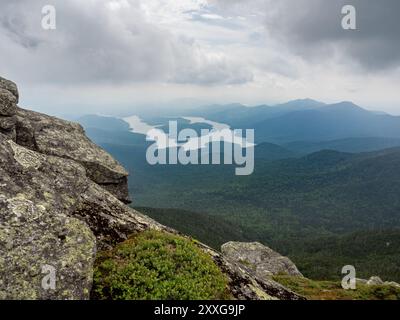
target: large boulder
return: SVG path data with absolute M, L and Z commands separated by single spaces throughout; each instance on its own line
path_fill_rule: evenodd
M 380 277 L 376 276 L 372 276 L 369 280 L 363 279 L 356 278 L 358 279 L 356 279 L 357 283 L 357 284 L 361 284 L 369 286 L 389 286 L 393 287 L 400 288 L 400 284 L 396 282 L 392 281 L 383 281 Z
M 45 154 L 73 160 L 83 165 L 89 178 L 112 193 L 120 200 L 126 203 L 130 202 L 128 191 L 127 182 L 128 173 L 114 158 L 87 138 L 83 129 L 79 124 L 63 120 L 39 113 L 17 108 L 17 143 L 32 150 Z
M 384 283 L 384 282 L 381 278 L 377 276 L 374 276 L 372 277 L 368 280 L 366 284 L 370 286 L 377 285 L 383 285 Z
M 248 266 L 241 263 L 241 261 L 231 257 L 228 257 L 223 254 L 218 253 L 213 250 L 208 248 L 203 245 L 203 247 L 213 258 L 215 262 L 228 277 L 230 281 L 230 291 L 235 298 L 242 300 L 305 300 L 304 297 L 290 290 L 269 278 L 259 274 L 254 270 Z
M 15 98 L 17 104 L 19 101 L 19 94 L 17 86 L 15 83 L 9 80 L 0 77 L 0 88 L 7 90 L 12 93 L 12 94 Z
M 222 252 L 225 257 L 233 261 L 237 261 L 251 269 L 262 278 L 267 278 L 273 275 L 284 274 L 301 277 L 303 276 L 292 261 L 288 258 L 281 255 L 268 247 L 256 242 L 252 243 L 232 242 L 228 242 L 222 246 Z
M 396 287 L 396 288 L 400 289 L 400 284 L 396 282 L 392 281 L 388 282 L 385 282 L 384 284 L 389 286 Z
M 85 167 L 74 161 L 38 153 L 18 145 L 11 140 L 0 134 L 0 268 L 1 272 L 0 289 L 0 298 L 15 299 L 83 299 L 89 297 L 92 275 L 92 267 L 97 249 L 110 247 L 117 242 L 125 240 L 130 234 L 150 228 L 162 228 L 160 225 L 126 206 L 87 177 Z M 56 290 L 44 290 L 42 286 L 43 275 L 41 271 L 50 265 L 56 272 Z
M 16 99 L 14 95 L 11 92 L 0 87 L 0 116 L 6 116 L 4 117 L 13 116 L 16 114 Z
M 16 108 L 17 98 L 14 93 L 10 90 L 14 89 L 11 84 L 6 82 L 3 78 L 0 78 L 0 133 L 5 135 L 11 139 L 15 141 L 16 137 Z

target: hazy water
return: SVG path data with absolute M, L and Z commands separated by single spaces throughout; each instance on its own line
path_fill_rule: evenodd
M 207 124 L 213 127 L 212 128 L 207 135 L 191 138 L 184 142 L 177 141 L 174 139 L 170 138 L 168 134 L 163 131 L 156 126 L 148 124 L 139 117 L 135 115 L 128 117 L 122 119 L 129 124 L 132 132 L 146 136 L 148 141 L 157 141 L 159 149 L 165 149 L 171 147 L 181 146 L 187 150 L 195 150 L 205 148 L 211 141 L 224 141 L 224 142 L 237 144 L 244 148 L 254 147 L 254 144 L 241 137 L 235 135 L 234 132 L 229 125 L 212 121 L 199 117 L 180 117 L 190 122 L 190 124 Z

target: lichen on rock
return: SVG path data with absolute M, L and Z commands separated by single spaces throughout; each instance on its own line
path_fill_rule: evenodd
M 39 113 L 18 108 L 17 111 L 17 127 L 20 132 L 17 132 L 17 143 L 35 151 L 45 154 L 73 160 L 83 165 L 89 178 L 98 184 L 104 186 L 113 186 L 113 188 L 107 188 L 120 200 L 127 203 L 130 201 L 127 186 L 127 180 L 128 172 L 114 159 L 110 155 L 87 138 L 83 129 L 79 124 L 59 119 Z
M 231 260 L 238 261 L 242 264 L 252 269 L 261 277 L 265 278 L 273 275 L 282 274 L 286 274 L 292 276 L 302 277 L 302 275 L 293 262 L 288 258 L 281 255 L 268 247 L 256 242 L 252 243 L 230 242 L 223 245 L 221 249 L 224 256 Z

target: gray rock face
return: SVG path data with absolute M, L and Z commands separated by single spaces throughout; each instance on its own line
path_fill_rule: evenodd
M 20 109 L 17 105 L 19 97 L 17 86 L 12 82 L 0 77 L 0 132 L 20 145 L 43 154 L 50 155 L 73 160 L 80 163 L 85 167 L 88 177 L 125 203 L 130 203 L 127 182 L 128 174 L 124 168 L 106 152 L 93 143 L 87 138 L 83 129 L 79 124 L 66 121 L 31 111 Z
M 10 91 L 0 88 L 0 115 L 8 117 L 9 116 L 14 116 L 16 113 L 16 101 L 17 101 L 15 97 Z
M 6 132 L 7 131 L 9 131 L 15 129 L 16 123 L 16 116 L 14 115 L 15 116 L 1 117 L 0 120 L 0 128 Z
M 305 300 L 305 298 L 295 293 L 276 282 L 266 277 L 261 276 L 256 272 L 247 266 L 242 264 L 239 260 L 228 258 L 223 254 L 216 253 L 213 249 L 206 248 L 206 250 L 213 258 L 215 262 L 223 272 L 227 275 L 230 280 L 230 291 L 236 299 L 243 300 Z
M 369 285 L 382 285 L 384 284 L 383 280 L 380 277 L 374 276 L 372 277 L 368 280 L 366 284 Z
M 357 284 L 361 284 L 366 285 L 368 281 L 368 280 L 363 279 L 359 278 L 356 278 L 356 282 Z
M 369 286 L 382 286 L 382 285 L 386 286 L 390 286 L 398 288 L 400 288 L 400 284 L 392 281 L 383 281 L 380 277 L 376 276 L 374 276 L 369 279 L 370 280 L 362 280 L 364 281 L 363 283 Z
M 89 297 L 92 277 L 92 266 L 96 249 L 109 247 L 115 243 L 126 239 L 129 234 L 151 228 L 162 228 L 157 223 L 127 207 L 122 203 L 87 177 L 85 168 L 77 162 L 57 157 L 44 155 L 22 147 L 1 135 L 0 140 L 0 268 L 1 272 L 0 291 L 0 298 L 7 299 L 85 299 Z M 42 270 L 48 266 L 54 268 L 56 275 L 56 290 L 44 290 L 42 286 L 43 275 Z
M 112 193 L 120 200 L 126 203 L 130 203 L 127 184 L 127 178 L 128 174 L 124 168 L 106 152 L 93 143 L 87 138 L 83 129 L 79 124 L 62 120 L 42 114 L 17 108 L 17 143 L 30 149 L 40 153 L 73 160 L 83 165 L 89 178 Z
M 8 90 L 9 89 L 13 90 L 12 82 L 8 83 L 4 78 L 0 78 L 0 133 L 4 134 L 9 138 L 15 141 L 16 137 L 16 108 L 17 108 L 16 104 L 18 100 L 14 93 Z M 18 94 L 17 90 L 16 92 L 17 96 Z
M 90 272 L 94 257 L 96 240 L 87 225 L 75 218 L 70 217 L 64 201 L 57 203 L 67 195 L 56 194 L 57 183 L 69 182 L 67 176 L 61 177 L 57 174 L 62 168 L 55 169 L 57 165 L 63 165 L 69 175 L 85 173 L 72 162 L 67 163 L 59 159 L 48 159 L 44 156 L 25 149 L 8 140 L 4 136 L 0 136 L 1 141 L 0 146 L 0 268 L 1 272 L 0 289 L 0 299 L 83 299 L 88 297 L 92 274 Z M 56 290 L 46 290 L 42 284 L 47 268 L 54 268 L 56 275 Z M 83 284 L 77 287 L 78 282 Z
M 400 284 L 396 282 L 392 281 L 388 282 L 385 282 L 385 285 L 394 286 L 392 287 L 400 288 Z
M 302 277 L 302 275 L 293 262 L 288 258 L 283 256 L 269 248 L 257 242 L 251 243 L 230 242 L 222 245 L 222 252 L 224 256 L 231 260 L 238 261 L 242 264 L 255 271 L 256 274 L 263 278 L 267 278 L 270 276 L 280 274 L 285 274 L 293 276 L 298 276 Z
M 2 88 L 12 93 L 12 94 L 16 99 L 16 103 L 20 102 L 19 101 L 19 94 L 17 86 L 15 83 L 9 80 L 0 77 L 0 88 Z

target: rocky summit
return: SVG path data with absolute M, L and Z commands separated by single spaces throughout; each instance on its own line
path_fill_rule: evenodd
M 125 240 L 131 235 L 150 229 L 173 233 L 177 232 L 160 224 L 126 205 L 129 201 L 127 182 L 128 172 L 107 153 L 89 140 L 80 125 L 17 107 L 19 96 L 17 86 L 12 82 L 0 77 L 0 299 L 90 299 L 93 274 L 93 266 L 98 250 L 111 248 L 116 244 Z M 227 258 L 199 242 L 199 247 L 209 254 L 217 265 L 228 277 L 230 294 L 237 299 L 299 299 L 303 298 L 259 273 L 245 267 L 231 256 Z M 54 287 L 49 287 L 46 280 L 49 270 L 54 272 Z

